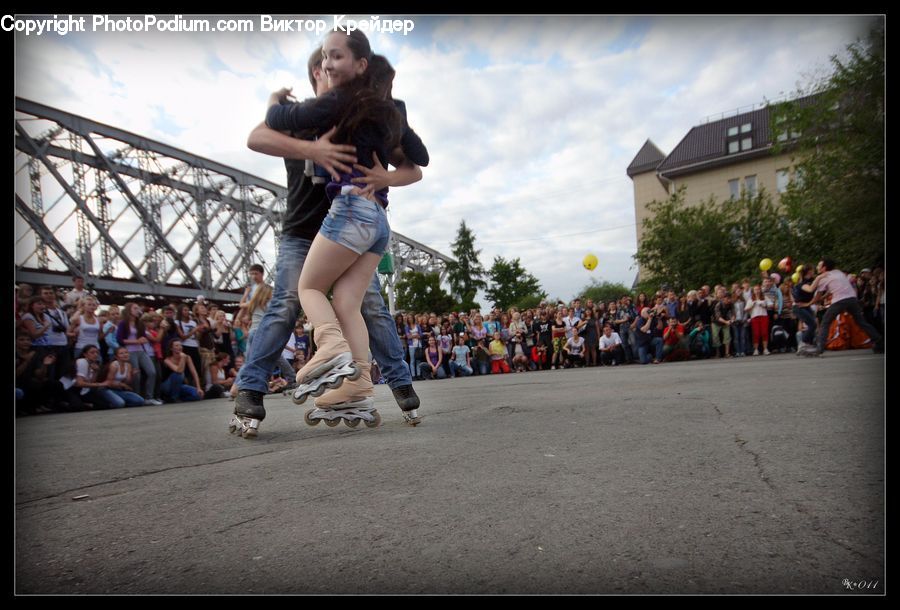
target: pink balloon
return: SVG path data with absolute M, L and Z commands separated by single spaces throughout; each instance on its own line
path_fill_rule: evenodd
M 780 284 L 782 280 L 780 274 L 776 273 L 771 273 L 770 277 L 776 284 Z

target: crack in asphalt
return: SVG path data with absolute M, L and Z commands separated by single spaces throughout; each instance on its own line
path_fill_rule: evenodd
M 771 490 L 784 498 L 787 503 L 792 506 L 794 511 L 806 517 L 810 522 L 811 527 L 821 538 L 846 550 L 864 559 L 869 559 L 869 556 L 855 549 L 844 542 L 835 538 L 822 523 L 818 516 L 812 512 L 800 502 L 791 498 L 787 498 L 771 480 L 762 465 L 760 454 L 747 447 L 749 441 L 742 439 L 738 432 L 734 432 L 726 421 L 724 414 L 716 403 L 710 403 L 716 412 L 721 423 L 733 433 L 735 443 L 741 451 L 753 457 L 754 467 L 760 480 Z
M 70 493 L 143 477 L 174 470 L 200 467 L 219 464 L 267 454 L 286 451 L 283 449 L 275 449 L 270 451 L 262 451 L 256 453 L 196 464 L 179 465 L 155 470 L 142 472 L 128 476 L 116 478 L 92 484 L 64 490 L 49 495 L 22 501 L 15 504 L 17 508 L 24 508 L 31 504 L 37 503 L 42 501 L 59 497 Z

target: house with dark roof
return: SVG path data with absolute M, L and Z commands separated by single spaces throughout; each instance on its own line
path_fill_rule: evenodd
M 640 247 L 643 230 L 643 222 L 648 216 L 647 204 L 655 200 L 664 200 L 684 185 L 686 189 L 686 204 L 698 204 L 712 197 L 719 201 L 740 197 L 743 190 L 755 195 L 761 187 L 772 196 L 776 205 L 791 180 L 798 179 L 796 171 L 792 166 L 790 151 L 773 154 L 773 106 L 768 106 L 712 121 L 691 128 L 671 152 L 667 155 L 648 138 L 626 170 L 627 175 L 633 180 L 637 243 Z M 798 136 L 784 132 L 778 134 L 776 139 L 782 142 Z M 813 98 L 802 98 L 795 101 L 800 104 L 808 103 Z

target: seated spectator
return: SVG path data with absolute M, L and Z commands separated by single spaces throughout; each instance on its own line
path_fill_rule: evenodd
M 626 362 L 626 355 L 623 347 L 623 343 L 619 334 L 614 332 L 611 325 L 606 325 L 603 330 L 603 334 L 599 340 L 599 351 L 601 364 L 615 366 L 620 362 Z
M 469 376 L 473 374 L 473 369 L 471 365 L 471 356 L 470 349 L 466 344 L 466 338 L 465 333 L 460 333 L 457 339 L 457 344 L 453 349 L 453 359 L 450 365 L 452 377 L 461 376 Z
M 548 350 L 548 346 L 542 343 L 538 343 L 531 348 L 531 360 L 533 364 L 533 370 L 546 370 L 549 363 Z
M 438 346 L 441 352 L 441 365 L 444 371 L 445 377 L 452 377 L 450 363 L 453 358 L 454 337 L 452 328 L 449 322 L 443 322 L 441 330 L 438 336 Z
M 510 352 L 512 356 L 513 367 L 516 372 L 523 372 L 529 369 L 529 359 L 526 352 L 527 348 L 525 344 L 525 338 L 522 330 L 516 330 L 514 335 L 510 341 Z
M 220 352 L 215 354 L 213 362 L 209 365 L 208 370 L 204 398 L 210 399 L 223 397 L 233 384 L 235 379 L 229 376 L 226 371 L 230 360 L 229 354 L 225 352 Z
M 572 337 L 568 339 L 564 347 L 565 357 L 565 365 L 567 369 L 575 366 L 584 367 L 584 359 L 585 339 L 575 332 Z
M 232 378 L 236 379 L 241 368 L 244 364 L 245 359 L 243 355 L 236 355 L 234 358 L 234 363 L 233 367 L 229 369 L 228 376 Z M 296 367 L 295 374 L 305 363 L 305 358 L 301 352 L 295 357 L 294 366 Z M 233 400 L 236 396 L 239 390 L 238 386 L 234 382 L 229 389 L 229 400 Z
M 69 405 L 64 402 L 65 392 L 61 383 L 49 377 L 57 357 L 52 353 L 41 353 L 39 349 L 33 346 L 30 334 L 24 328 L 16 331 L 16 356 L 15 363 L 16 413 L 31 414 L 46 412 L 53 410 L 66 410 Z
M 485 344 L 485 339 L 483 338 L 477 340 L 475 347 L 473 350 L 473 368 L 478 375 L 485 375 L 489 374 L 490 366 L 490 354 L 488 349 Z
M 667 322 L 667 326 L 664 332 L 663 339 L 663 360 L 667 362 L 686 360 L 691 356 L 688 347 L 688 339 L 685 333 L 684 326 L 674 317 L 670 317 Z
M 660 363 L 663 355 L 662 320 L 664 306 L 646 306 L 641 312 L 636 325 L 636 337 L 640 362 L 645 365 L 651 363 L 651 351 L 653 355 L 652 363 L 656 364 Z
M 164 365 L 169 372 L 168 376 L 163 382 L 161 388 L 162 397 L 167 402 L 174 402 L 197 401 L 202 399 L 204 394 L 196 368 L 192 359 L 184 352 L 181 341 L 176 339 L 170 342 L 167 357 L 164 361 Z M 185 371 L 189 372 L 194 382 L 193 386 L 185 383 Z
M 689 349 L 692 358 L 699 359 L 705 359 L 710 357 L 711 353 L 711 349 L 710 344 L 711 340 L 709 331 L 701 319 L 696 319 L 693 330 L 690 332 L 688 341 Z
M 511 373 L 507 358 L 507 352 L 506 347 L 501 338 L 501 332 L 495 331 L 489 347 L 491 364 L 491 374 Z
M 427 340 L 427 345 L 424 352 L 424 362 L 418 363 L 418 375 L 424 379 L 442 379 L 446 377 L 442 364 L 442 352 L 438 347 L 436 338 L 429 336 Z
M 125 406 L 125 400 L 112 393 L 109 382 L 105 379 L 98 379 L 101 366 L 99 350 L 98 346 L 87 346 L 82 353 L 82 357 L 76 361 L 74 378 L 67 376 L 63 377 L 61 381 L 66 389 L 68 401 L 72 410 L 83 410 L 93 408 L 119 408 Z
M 115 353 L 115 359 L 105 367 L 106 371 L 105 379 L 111 392 L 121 399 L 124 404 L 120 405 L 130 407 L 154 404 L 147 401 L 133 390 L 135 383 L 136 373 L 131 363 L 128 349 L 123 346 L 117 349 Z

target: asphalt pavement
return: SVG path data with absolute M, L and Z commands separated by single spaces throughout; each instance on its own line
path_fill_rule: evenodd
M 858 349 L 814 358 L 778 355 L 709 361 L 551 371 L 415 383 L 425 421 L 416 428 L 406 426 L 387 386 L 376 386 L 376 401 L 384 423 L 377 429 L 305 425 L 302 408 L 281 395 L 266 397 L 267 415 L 257 440 L 245 440 L 226 432 L 233 403 L 223 399 L 154 407 L 25 417 L 15 420 L 15 592 L 81 594 L 462 593 L 589 594 L 703 593 L 885 594 L 885 356 Z

